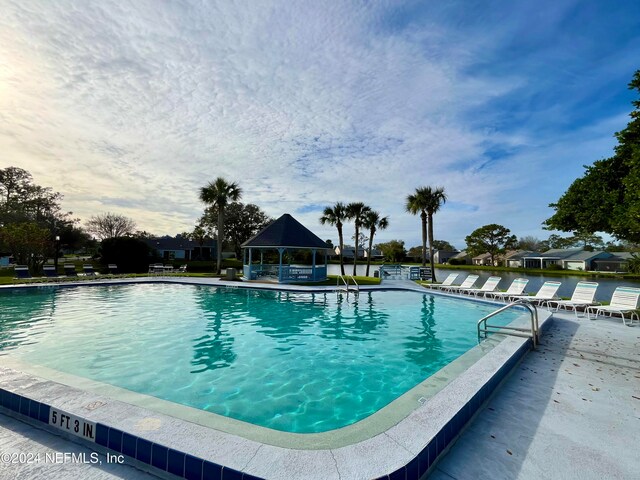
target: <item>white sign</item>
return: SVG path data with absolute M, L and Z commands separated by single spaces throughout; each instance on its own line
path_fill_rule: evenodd
M 49 424 L 79 437 L 95 442 L 96 424 L 66 412 L 51 407 L 50 409 Z

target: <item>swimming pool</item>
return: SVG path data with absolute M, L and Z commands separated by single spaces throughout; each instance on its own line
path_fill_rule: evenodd
M 146 284 L 0 292 L 0 354 L 19 358 L 24 361 L 277 430 L 301 433 L 323 432 L 350 425 L 374 413 L 477 345 L 475 321 L 496 308 L 492 305 L 408 291 L 363 292 L 356 303 L 332 293 L 303 293 L 164 284 Z M 518 317 L 518 312 L 507 312 L 497 318 L 505 324 Z

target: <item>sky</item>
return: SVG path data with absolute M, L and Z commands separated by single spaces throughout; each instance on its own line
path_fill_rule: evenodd
M 318 224 L 323 208 L 338 202 L 363 202 L 389 218 L 389 229 L 377 233 L 376 242 L 402 238 L 408 248 L 421 243 L 420 219 L 405 212 L 406 197 L 419 186 L 444 186 L 448 200 L 434 219 L 435 237 L 464 248 L 464 237 L 480 226 L 496 222 L 518 236 L 549 237 L 541 223 L 554 212 L 547 205 L 557 200 L 587 164 L 612 155 L 616 133 L 627 124 L 634 94 L 626 87 L 640 64 L 640 3 L 636 0 L 600 1 L 339 1 L 132 1 L 0 0 L 0 168 L 14 166 L 29 170 L 36 183 L 64 194 L 63 207 L 85 222 L 92 215 L 110 211 L 133 218 L 139 229 L 161 235 L 191 230 L 203 211 L 198 190 L 220 175 L 242 187 L 242 202 L 257 204 L 273 218 L 289 212 L 323 239 L 338 240 L 335 228 Z M 352 225 L 344 227 L 350 238 Z

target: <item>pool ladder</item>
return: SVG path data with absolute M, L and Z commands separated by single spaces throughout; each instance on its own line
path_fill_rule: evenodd
M 351 275 L 338 275 L 336 289 L 336 293 L 345 292 L 348 301 L 350 291 L 354 291 L 354 295 L 359 296 L 359 286 L 355 278 Z M 349 282 L 353 282 L 353 288 Z
M 477 324 L 478 339 L 482 337 L 486 338 L 489 333 L 499 333 L 516 336 L 531 338 L 533 343 L 534 350 L 539 342 L 539 334 L 538 315 L 536 306 L 529 301 L 521 299 L 510 303 L 480 319 Z M 488 325 L 487 320 L 512 307 L 525 307 L 529 312 L 531 320 L 530 328 L 493 325 Z

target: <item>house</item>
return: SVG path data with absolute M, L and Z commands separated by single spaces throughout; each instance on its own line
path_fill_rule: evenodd
M 504 266 L 512 268 L 524 268 L 524 258 L 534 256 L 540 255 L 540 253 L 536 252 L 521 250 L 515 250 L 507 253 L 504 257 Z
M 479 255 L 472 258 L 472 264 L 475 265 L 482 265 L 486 266 L 491 265 L 491 254 L 489 253 L 486 253 Z
M 0 267 L 8 267 L 12 262 L 13 258 L 9 255 L 0 255 Z
M 346 245 L 343 246 L 342 253 L 343 259 L 348 259 L 353 260 L 355 253 L 355 247 Z M 365 253 L 366 249 L 360 248 L 358 250 L 358 259 L 362 259 L 365 257 Z M 334 250 L 336 255 L 340 255 L 340 248 L 338 245 Z
M 371 259 L 374 260 L 381 260 L 385 257 L 381 250 L 374 248 L 372 248 L 371 253 Z M 364 252 L 364 256 L 365 258 L 369 258 L 369 253 L 367 249 L 365 249 Z
M 523 256 L 522 260 L 525 268 L 547 268 L 551 265 L 557 265 L 561 268 L 571 270 L 593 270 L 593 261 L 601 261 L 613 257 L 612 253 L 604 251 L 588 251 L 581 248 L 574 248 L 570 249 L 552 249 L 542 253 L 534 253 Z
M 453 258 L 461 252 L 458 251 L 436 250 L 434 253 L 434 264 L 443 264 L 448 263 L 451 258 Z
M 468 255 L 466 251 L 461 251 L 461 252 L 454 256 L 449 258 L 449 263 L 453 265 L 454 264 L 462 265 L 463 264 L 472 264 L 472 261 L 470 255 Z
M 156 251 L 159 256 L 166 260 L 208 260 L 216 258 L 216 244 L 215 240 L 207 239 L 202 246 L 198 243 L 179 235 L 175 237 L 166 236 L 148 239 L 146 241 L 149 246 Z
M 613 255 L 611 257 L 594 259 L 591 263 L 591 269 L 597 271 L 626 272 L 628 271 L 628 263 L 633 257 L 633 253 L 629 252 L 608 252 Z

